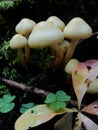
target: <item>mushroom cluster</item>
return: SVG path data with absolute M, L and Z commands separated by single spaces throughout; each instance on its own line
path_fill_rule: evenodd
M 43 21 L 36 23 L 32 20 L 27 18 L 23 18 L 16 26 L 15 30 L 17 34 L 14 35 L 10 41 L 10 46 L 12 49 L 16 49 L 21 50 L 19 54 L 20 59 L 22 66 L 26 66 L 29 62 L 30 58 L 30 48 L 37 49 L 48 47 L 49 47 L 51 53 L 52 61 L 54 67 L 60 67 L 65 66 L 67 62 L 71 59 L 75 49 L 79 40 L 89 38 L 91 35 L 92 37 L 92 30 L 91 28 L 82 18 L 78 17 L 73 18 L 67 25 L 59 18 L 56 16 L 50 16 L 49 18 L 44 21 Z M 24 46 L 21 45 L 21 42 L 24 42 Z M 24 37 L 25 41 L 20 39 Z M 18 46 L 19 43 L 20 46 Z M 24 47 L 24 52 L 23 50 Z M 16 46 L 17 43 L 17 47 Z
M 54 60 L 56 64 L 56 61 L 58 65 L 59 63 L 59 66 L 62 62 L 63 58 L 64 54 L 63 56 L 63 51 L 59 45 L 58 44 L 62 42 L 64 39 L 64 34 L 60 29 L 50 22 L 48 21 L 44 21 L 37 23 L 30 35 L 28 41 L 29 46 L 32 48 L 38 49 L 41 48 L 49 47 L 50 51 L 51 51 L 51 55 L 55 57 Z
M 17 49 L 18 51 L 19 57 L 22 67 L 27 67 L 25 66 L 29 63 L 30 57 L 30 47 L 28 45 L 28 38 L 31 32 L 36 24 L 33 20 L 26 18 L 24 18 L 16 25 L 15 30 L 17 34 L 16 34 L 11 38 L 10 43 L 10 47 L 13 49 Z

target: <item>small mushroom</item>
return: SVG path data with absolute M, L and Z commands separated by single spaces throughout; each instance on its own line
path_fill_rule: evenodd
M 70 42 L 68 40 L 64 40 L 60 43 L 59 44 L 62 49 L 64 53 L 64 55 L 65 55 L 70 45 Z
M 40 49 L 40 48 L 49 47 L 53 55 L 57 58 L 58 58 L 59 64 L 62 62 L 64 54 L 62 50 L 58 44 L 59 43 L 63 41 L 64 39 L 64 33 L 58 28 L 51 23 L 47 21 L 44 21 L 40 22 L 37 24 L 36 25 L 32 31 L 28 39 L 28 43 L 31 48 Z
M 23 18 L 16 26 L 15 28 L 16 32 L 20 34 L 26 36 L 24 37 L 28 37 L 32 30 L 36 24 L 33 20 L 27 18 Z
M 33 20 L 27 18 L 23 18 L 16 26 L 15 28 L 16 32 L 26 37 L 27 38 L 28 38 L 31 32 L 36 24 Z M 26 47 L 25 45 L 25 60 L 26 64 L 28 64 L 30 59 L 30 46 L 29 48 L 28 43 Z
M 65 38 L 66 38 L 72 41 L 71 42 L 71 43 L 69 48 L 65 56 L 64 60 L 64 64 L 66 64 L 71 58 L 73 54 L 78 42 L 79 42 L 79 40 L 88 38 L 92 36 L 92 30 L 90 26 L 81 18 L 80 17 L 76 17 L 74 18 L 65 26 L 64 30 L 64 34 Z
M 46 20 L 52 23 L 57 27 L 63 31 L 64 27 L 65 27 L 65 23 L 59 18 L 56 16 L 51 16 Z
M 71 75 L 72 73 L 73 68 L 79 63 L 81 63 L 76 59 L 73 59 L 69 60 L 70 61 L 66 64 L 65 68 L 65 71 L 66 73 Z
M 23 47 L 24 49 L 26 45 L 27 47 L 27 38 L 20 34 L 16 34 L 11 38 L 10 43 L 10 47 L 13 49 L 17 49 L 18 51 L 18 55 L 22 66 L 25 67 L 25 63 L 24 58 Z
M 90 81 L 89 86 L 87 90 L 87 93 L 92 94 L 97 94 L 98 92 L 98 78 L 96 78 L 91 82 Z
M 57 16 L 50 16 L 47 20 L 49 22 L 56 26 L 57 28 L 59 28 L 60 30 L 63 31 L 64 28 L 65 26 L 65 23 L 59 18 Z M 61 44 L 59 44 L 57 45 L 57 44 L 54 45 L 54 48 L 59 48 L 59 52 L 60 54 L 63 54 L 63 52 L 65 52 L 65 50 L 67 50 L 67 48 L 64 49 L 64 44 L 61 45 Z M 53 59 L 52 59 L 52 62 L 54 64 L 54 66 L 58 66 L 59 58 L 58 57 L 52 57 Z M 55 55 L 55 54 L 53 50 L 51 51 L 52 54 Z M 62 48 L 62 51 L 63 51 L 62 53 L 60 53 Z M 57 46 L 60 45 L 60 46 Z

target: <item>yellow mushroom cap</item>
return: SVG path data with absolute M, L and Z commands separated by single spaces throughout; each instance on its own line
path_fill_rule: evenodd
M 72 74 L 72 72 L 73 68 L 80 62 L 76 59 L 71 59 L 66 65 L 64 70 L 65 70 L 66 73 L 71 74 Z
M 29 35 L 27 34 L 31 33 L 32 30 L 36 24 L 33 20 L 27 18 L 23 18 L 16 26 L 15 29 L 17 33 L 24 35 Z
M 43 22 L 38 22 L 40 23 L 36 24 L 31 33 L 28 39 L 28 45 L 32 48 L 43 48 L 54 44 L 61 43 L 59 42 L 63 41 L 64 37 L 64 33 L 58 28 L 51 23 L 47 21 L 41 21 Z
M 46 20 L 52 23 L 60 29 L 63 30 L 65 26 L 65 24 L 61 19 L 56 16 L 51 16 Z
M 25 47 L 27 44 L 27 40 L 25 36 L 24 38 L 24 36 L 20 34 L 17 34 L 13 36 L 10 41 L 10 47 L 13 49 L 17 49 Z
M 64 30 L 64 34 L 65 38 L 74 39 L 84 39 L 90 37 L 92 34 L 92 29 L 83 19 L 79 17 L 77 17 L 73 18 L 65 27 Z
M 92 94 L 97 94 L 98 92 L 98 78 L 97 78 L 93 80 L 89 85 L 88 90 L 87 88 L 87 93 Z
M 59 44 L 60 46 L 65 53 L 66 49 L 68 49 L 70 45 L 70 42 L 66 40 L 64 40 L 60 43 Z

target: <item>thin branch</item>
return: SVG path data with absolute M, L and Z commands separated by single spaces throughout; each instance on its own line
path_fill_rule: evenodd
M 16 89 L 26 92 L 33 93 L 38 95 L 44 99 L 50 92 L 46 90 L 41 89 L 33 86 L 29 86 L 25 84 L 20 83 L 10 80 L 0 77 L 0 82 L 1 82 L 10 87 L 14 89 Z M 70 100 L 67 105 L 70 107 L 78 107 L 77 103 L 78 102 L 74 100 Z M 83 107 L 86 105 L 82 104 L 82 108 Z
M 46 97 L 49 92 L 45 90 L 43 90 L 39 88 L 33 86 L 29 86 L 25 84 L 20 83 L 10 80 L 0 77 L 0 82 L 1 82 L 5 84 L 14 89 L 18 89 L 23 91 L 26 92 L 34 93 L 44 98 L 45 97 Z

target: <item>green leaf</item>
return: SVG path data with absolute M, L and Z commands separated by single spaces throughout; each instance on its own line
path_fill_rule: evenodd
M 58 102 L 59 107 L 60 109 L 64 109 L 66 107 L 66 103 L 62 102 Z
M 1 98 L 0 99 L 0 112 L 2 113 L 6 113 L 10 111 L 14 108 L 15 104 L 11 102 L 15 99 L 15 96 L 12 96 L 7 94 L 5 95 Z
M 67 95 L 64 91 L 60 90 L 61 91 L 56 92 L 56 97 L 57 101 L 69 101 L 71 97 Z
M 56 101 L 54 102 L 49 105 L 50 107 L 51 108 L 56 111 L 59 110 L 59 106 L 57 102 Z
M 0 97 L 0 109 L 3 105 L 4 106 L 3 98 L 2 100 Z
M 56 101 L 52 103 L 51 102 L 50 106 L 53 110 L 57 111 L 61 109 L 63 109 L 67 106 L 66 105 L 64 102 L 60 102 Z
M 26 104 L 22 104 L 22 107 L 20 109 L 20 113 L 23 113 L 27 110 L 32 107 L 34 107 L 35 104 L 32 102 Z
M 6 113 L 10 111 L 14 108 L 15 104 L 13 103 L 8 103 L 10 104 L 6 104 L 1 108 L 0 109 L 1 114 L 2 113 Z
M 9 103 L 13 101 L 15 98 L 15 96 L 12 96 L 7 94 L 3 96 L 3 100 L 5 103 Z
M 35 104 L 32 102 L 26 104 L 22 104 L 22 107 L 26 108 L 30 108 L 34 106 Z
M 29 110 L 27 108 L 23 107 L 20 108 L 20 113 L 22 113 L 22 114 L 27 110 Z
M 14 2 L 10 0 L 8 1 L 0 1 L 0 10 L 5 10 L 9 9 L 9 8 L 14 6 Z
M 51 93 L 50 92 L 47 96 L 45 101 L 43 102 L 46 103 L 51 103 L 56 101 L 56 97 L 55 94 Z

